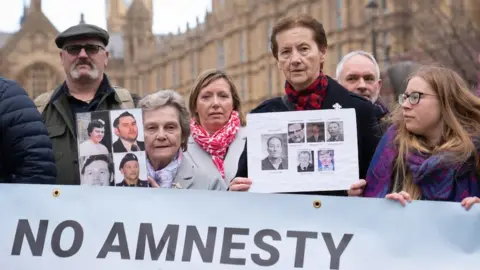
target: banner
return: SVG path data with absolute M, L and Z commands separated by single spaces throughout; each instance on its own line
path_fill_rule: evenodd
M 350 198 L 313 196 L 161 189 L 123 188 L 79 186 L 0 185 L 1 218 L 0 227 L 0 269 L 31 270 L 75 269 L 158 270 L 313 269 L 395 270 L 432 269 L 478 269 L 480 264 L 480 205 L 476 205 L 469 211 L 464 210 L 459 203 L 429 202 L 417 201 L 404 207 L 396 202 L 380 199 Z

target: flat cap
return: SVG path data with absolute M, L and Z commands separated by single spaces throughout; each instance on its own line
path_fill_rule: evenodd
M 97 26 L 89 24 L 82 23 L 71 27 L 66 30 L 58 35 L 55 40 L 57 47 L 61 49 L 67 41 L 71 40 L 80 39 L 97 39 L 101 41 L 106 47 L 109 42 L 109 35 L 107 31 Z
M 119 167 L 119 169 L 122 169 L 126 162 L 131 161 L 138 161 L 138 160 L 137 156 L 131 153 L 129 153 L 125 155 L 121 161 Z

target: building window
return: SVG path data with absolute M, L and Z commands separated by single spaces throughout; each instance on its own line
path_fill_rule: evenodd
M 336 47 L 338 47 L 338 62 L 342 59 L 343 55 L 343 46 L 344 45 L 340 44 Z
M 196 53 L 194 52 L 192 52 L 192 54 L 190 58 L 191 71 L 191 75 L 193 79 L 195 79 L 197 75 L 197 68 Z
M 172 64 L 172 81 L 173 87 L 177 87 L 179 83 L 178 63 L 178 60 L 174 60 Z
M 271 49 L 271 44 L 270 39 L 272 32 L 272 26 L 270 22 L 271 21 L 267 21 L 267 50 L 270 51 Z
M 243 74 L 241 78 L 240 85 L 241 97 L 242 101 L 246 101 L 247 96 L 246 93 L 247 89 L 246 91 L 246 78 Z
M 156 73 L 156 87 L 157 89 L 161 89 L 162 87 L 161 83 L 162 83 L 161 73 L 161 69 L 158 67 L 157 66 Z
M 341 29 L 342 27 L 342 0 L 336 0 L 336 19 L 337 29 Z
M 383 32 L 383 59 L 380 60 L 383 60 L 385 64 L 387 64 L 389 63 L 390 53 L 390 48 L 388 32 Z M 377 61 L 379 60 L 378 58 Z
M 225 68 L 225 58 L 224 45 L 223 40 L 218 40 L 217 43 L 217 69 L 222 70 L 226 69 Z
M 387 5 L 388 1 L 386 0 L 382 0 L 381 3 L 381 9 L 385 12 L 389 11 L 388 10 L 388 3 Z
M 47 91 L 53 90 L 55 86 L 59 83 L 59 79 L 57 75 L 53 69 L 49 66 L 45 64 L 38 63 L 33 65 L 26 69 L 23 73 L 23 77 L 19 79 L 19 81 L 26 91 L 31 93 L 31 98 L 35 98 L 41 94 Z
M 243 63 L 246 61 L 245 44 L 245 31 L 241 31 L 239 36 L 239 40 L 240 56 L 240 62 Z
M 268 74 L 267 85 L 268 93 L 268 97 L 272 97 L 273 95 L 273 84 L 272 73 L 272 69 L 270 65 L 268 65 L 267 70 Z

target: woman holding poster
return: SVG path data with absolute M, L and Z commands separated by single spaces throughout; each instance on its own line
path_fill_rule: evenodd
M 374 156 L 367 174 L 366 181 L 360 181 L 348 192 L 352 195 L 361 195 L 363 187 L 363 197 L 369 197 L 386 198 L 396 200 L 403 204 L 415 200 L 426 200 L 459 202 L 468 210 L 473 203 L 480 203 L 480 173 L 480 99 L 471 93 L 463 79 L 455 72 L 446 68 L 427 66 L 414 73 L 408 82 L 406 91 L 399 96 L 400 107 L 393 114 L 393 123 L 381 140 Z
M 276 97 L 265 101 L 250 112 L 253 113 L 282 112 L 291 111 L 316 110 L 343 108 L 352 108 L 356 111 L 358 154 L 359 152 L 359 174 L 361 178 L 365 177 L 369 164 L 381 135 L 374 111 L 374 105 L 364 98 L 350 92 L 330 77 L 324 74 L 322 70 L 327 53 L 327 37 L 322 24 L 309 15 L 297 15 L 282 19 L 273 27 L 270 39 L 272 53 L 277 62 L 278 67 L 283 73 L 286 79 L 283 97 Z M 247 146 L 244 150 L 240 159 L 237 176 L 231 184 L 230 189 L 240 191 L 248 190 L 253 179 L 248 179 Z M 346 191 L 318 192 L 305 192 L 309 194 L 341 195 L 346 196 Z

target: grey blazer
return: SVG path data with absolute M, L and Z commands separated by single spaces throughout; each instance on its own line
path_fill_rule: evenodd
M 235 176 L 237 172 L 239 159 L 245 146 L 246 139 L 247 135 L 247 131 L 245 127 L 241 127 L 238 132 L 235 139 L 231 144 L 227 151 L 224 162 L 225 184 L 228 186 Z M 209 173 L 214 174 L 221 179 L 221 175 L 213 162 L 210 154 L 205 151 L 196 143 L 192 137 L 190 137 L 188 143 L 186 155 L 188 155 L 195 164 L 203 170 Z
M 204 169 L 200 170 L 200 168 L 193 163 L 189 156 L 184 154 L 183 159 L 178 170 L 173 182 L 172 188 L 185 189 L 200 189 L 207 190 L 226 191 L 227 188 L 223 180 L 215 175 L 208 174 Z

